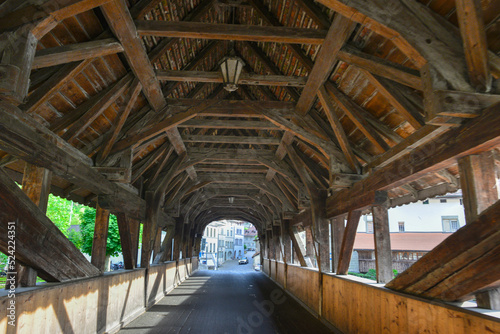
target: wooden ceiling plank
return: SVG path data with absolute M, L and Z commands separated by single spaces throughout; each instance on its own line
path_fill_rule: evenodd
M 465 56 L 468 69 L 470 82 L 477 91 L 487 92 L 491 90 L 492 78 L 489 66 L 488 46 L 486 38 L 486 32 L 484 24 L 484 18 L 482 8 L 481 0 L 456 0 L 456 11 L 465 52 Z
M 213 129 L 251 129 L 259 131 L 268 130 L 266 131 L 279 130 L 279 127 L 267 121 L 260 121 L 238 120 L 228 120 L 206 119 L 191 119 L 177 126 L 179 127 Z
M 138 35 L 132 18 L 124 2 L 120 0 L 113 0 L 101 6 L 104 15 L 111 29 L 122 45 L 124 49 L 124 53 L 132 70 L 143 86 L 143 92 L 153 109 L 157 111 L 161 110 L 166 104 L 159 82 L 156 78 L 153 68 L 146 53 L 141 39 Z
M 308 113 L 316 99 L 316 95 L 319 89 L 328 79 L 337 60 L 337 55 L 342 46 L 343 46 L 350 36 L 356 24 L 350 20 L 340 15 L 336 15 L 330 28 L 312 69 L 306 85 L 302 91 L 299 101 L 297 102 L 296 109 L 297 113 L 304 115 Z
M 315 29 L 280 27 L 259 26 L 251 25 L 220 24 L 191 22 L 150 21 L 140 20 L 136 22 L 138 33 L 143 36 L 146 35 L 162 37 L 174 37 L 183 38 L 206 39 L 231 40 L 286 43 L 303 44 L 322 44 L 325 37 L 325 31 Z
M 36 69 L 70 63 L 77 61 L 82 61 L 88 59 L 100 57 L 123 52 L 123 48 L 119 41 L 114 38 L 108 38 L 106 39 L 96 40 L 92 41 L 66 45 L 50 48 L 40 50 L 36 52 L 33 64 L 32 69 Z

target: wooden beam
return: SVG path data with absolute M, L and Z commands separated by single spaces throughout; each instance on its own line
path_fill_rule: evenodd
M 203 118 L 199 119 L 191 119 L 182 123 L 178 125 L 178 127 L 185 128 L 217 129 L 249 129 L 259 131 L 268 130 L 279 130 L 280 128 L 268 121 L 263 120 L 263 121 L 234 120 L 226 120 L 208 119 Z
M 350 262 L 352 254 L 354 243 L 357 229 L 361 215 L 361 211 L 350 211 L 348 215 L 347 222 L 343 236 L 342 243 L 339 255 L 337 274 L 340 275 L 347 275 Z
M 332 261 L 332 271 L 338 274 L 338 264 L 340 256 L 342 241 L 345 228 L 344 217 L 334 217 L 331 221 L 331 233 L 332 255 L 331 254 Z
M 133 170 L 132 181 L 131 183 L 135 183 L 141 175 L 142 175 L 161 157 L 165 151 L 169 148 L 170 144 L 169 142 L 165 142 L 164 144 L 152 152 L 146 157 L 142 158 L 144 162 L 141 161 L 140 166 L 138 163 L 135 167 L 137 167 Z
M 45 215 L 4 171 L 0 169 L 0 222 L 0 250 L 5 254 L 9 254 L 9 235 L 10 225 L 14 225 L 16 233 L 15 243 L 16 249 L 16 260 L 37 270 L 39 276 L 48 281 L 63 281 L 78 278 L 97 276 L 101 272 L 88 262 L 83 255 Z
M 305 252 L 305 248 L 304 248 L 300 238 L 297 231 L 291 226 L 290 226 L 288 231 L 287 231 L 289 235 L 292 242 L 292 246 L 294 249 L 296 255 L 297 255 L 299 262 L 302 267 L 307 267 L 307 264 L 304 257 Z
M 390 239 L 390 234 L 388 214 L 388 208 L 386 205 L 372 206 L 374 233 L 375 255 L 377 282 L 380 283 L 387 283 L 392 280 L 393 276 L 392 265 L 392 255 Z
M 492 79 L 489 67 L 488 45 L 486 38 L 486 31 L 485 27 L 481 1 L 477 0 L 456 0 L 456 11 L 465 52 L 465 56 L 469 73 L 469 78 L 472 85 L 476 90 L 486 92 L 491 89 Z
M 361 51 L 351 45 L 347 44 L 338 52 L 338 59 L 365 70 L 370 73 L 402 84 L 418 90 L 423 90 L 423 83 L 419 71 L 409 68 Z
M 127 98 L 128 102 L 123 111 L 118 115 L 113 123 L 112 129 L 104 143 L 98 154 L 97 161 L 100 165 L 106 159 L 111 151 L 112 147 L 117 139 L 132 109 L 133 108 L 142 89 L 142 86 L 136 78 L 132 84 L 131 84 Z
M 361 170 L 360 165 L 356 157 L 353 152 L 348 140 L 347 136 L 336 114 L 335 109 L 329 96 L 325 88 L 322 86 L 318 91 L 318 97 L 322 105 L 329 122 L 333 130 L 341 148 L 349 164 L 353 171 L 357 171 L 359 173 Z
M 307 114 L 315 101 L 317 92 L 330 75 L 336 62 L 337 55 L 340 49 L 350 36 L 356 24 L 341 15 L 336 15 L 326 37 L 309 76 L 307 83 L 302 92 L 299 101 L 297 102 L 296 111 L 303 115 Z
M 461 228 L 420 259 L 412 266 L 385 286 L 391 289 L 448 301 L 466 300 L 474 293 L 487 287 L 492 288 L 499 285 L 498 278 L 500 274 L 500 265 L 498 261 L 498 253 L 500 246 L 500 200 L 486 210 L 474 221 Z
M 28 113 L 33 113 L 43 104 L 56 92 L 60 90 L 65 84 L 79 73 L 92 62 L 92 59 L 87 59 L 82 61 L 71 63 L 64 66 L 48 79 L 43 82 L 37 89 L 28 96 L 28 101 L 25 103 L 19 106 L 19 108 Z
M 125 214 L 119 213 L 117 216 L 117 220 L 119 231 L 123 257 L 124 261 L 124 269 L 136 269 L 136 262 L 137 254 L 133 254 L 137 252 L 137 247 L 134 247 L 134 244 L 132 240 L 132 236 L 131 225 L 129 220 Z
M 109 222 L 109 217 L 110 213 L 108 210 L 100 208 L 97 204 L 96 211 L 95 226 L 94 231 L 94 235 L 92 245 L 91 262 L 95 267 L 104 272 L 107 269 L 105 268 L 106 262 L 106 253 L 107 241 Z
M 158 165 L 155 172 L 148 182 L 149 185 L 153 185 L 160 174 L 160 172 L 162 172 L 167 162 L 172 154 L 174 150 L 174 148 L 175 147 L 171 146 L 166 153 L 162 158 L 162 160 Z
M 82 108 L 83 113 L 67 130 L 61 137 L 69 142 L 73 140 L 83 132 L 125 91 L 129 86 L 132 80 L 132 75 L 127 75 L 107 89 L 103 95 L 99 94 L 97 98 L 92 100 L 90 108 Z
M 227 136 L 199 135 L 183 135 L 182 138 L 184 142 L 189 143 L 211 143 L 234 144 L 239 144 L 262 145 L 280 145 L 280 139 L 273 137 L 249 136 Z
M 493 152 L 489 151 L 476 155 L 469 155 L 458 160 L 458 164 L 460 173 L 460 182 L 463 195 L 463 200 L 466 222 L 468 223 L 476 220 L 479 215 L 498 200 L 498 193 Z
M 144 94 L 154 110 L 159 111 L 167 104 L 163 96 L 159 82 L 156 78 L 153 68 L 146 53 L 141 39 L 138 35 L 133 21 L 127 8 L 124 1 L 120 0 L 113 0 L 101 6 L 104 15 L 111 29 L 123 46 L 125 55 L 130 66 L 133 72 L 142 84 Z
M 48 202 L 50 191 L 51 184 L 52 174 L 49 170 L 26 163 L 22 183 L 22 189 L 26 194 L 33 202 L 36 205 L 45 213 L 47 210 Z
M 313 29 L 299 28 L 246 25 L 222 24 L 191 22 L 150 21 L 142 20 L 136 22 L 138 33 L 143 36 L 147 35 L 151 36 L 166 37 L 230 40 L 266 42 L 288 43 L 301 44 L 321 44 L 326 36 L 325 31 Z
M 224 83 L 220 72 L 192 71 L 184 70 L 180 71 L 170 70 L 157 70 L 156 73 L 159 80 L 169 81 L 190 82 L 220 83 Z M 252 73 L 242 73 L 238 83 L 242 85 L 257 85 L 280 86 L 304 87 L 307 79 L 306 77 L 298 77 L 278 75 L 263 75 Z
M 40 69 L 40 68 L 53 66 L 100 57 L 123 52 L 123 47 L 116 39 L 112 38 L 105 39 L 73 44 L 69 44 L 52 48 L 42 49 L 36 52 L 33 64 L 32 69 Z
M 218 100 L 212 100 L 210 101 L 204 102 L 192 107 L 186 111 L 179 113 L 167 118 L 163 121 L 152 124 L 145 128 L 143 128 L 141 132 L 135 135 L 123 139 L 119 141 L 113 146 L 112 153 L 116 153 L 121 151 L 130 147 L 136 147 L 148 139 L 168 130 L 175 129 L 176 126 L 198 115 L 202 111 L 213 105 L 217 104 Z
M 390 147 L 367 120 L 361 116 L 360 110 L 362 108 L 358 105 L 336 87 L 332 84 L 330 82 L 326 82 L 324 86 L 329 95 L 335 102 L 344 112 L 358 128 L 369 140 L 376 148 L 380 153 L 382 153 L 390 149 Z
M 34 165 L 47 168 L 59 176 L 90 191 L 95 194 L 109 194 L 113 202 L 116 195 L 131 203 L 143 205 L 143 200 L 119 186 L 109 181 L 102 175 L 91 168 L 87 157 L 78 152 L 74 152 L 72 147 L 63 141 L 54 143 L 48 131 L 42 127 L 38 128 L 36 124 L 30 125 L 27 116 L 19 110 L 4 103 L 0 102 L 0 145 L 1 149 Z M 121 208 L 122 212 L 133 212 L 137 209 L 132 204 Z
M 417 130 L 422 127 L 425 123 L 423 115 L 417 107 L 407 99 L 404 93 L 393 83 L 388 80 L 381 77 L 375 76 L 366 71 L 362 70 L 363 74 L 367 77 L 371 84 L 375 86 L 379 93 L 385 97 L 388 101 L 409 124 Z

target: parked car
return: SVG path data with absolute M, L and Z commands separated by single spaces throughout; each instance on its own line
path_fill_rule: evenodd
M 240 264 L 248 264 L 248 260 L 247 257 L 245 257 L 241 258 L 238 262 Z

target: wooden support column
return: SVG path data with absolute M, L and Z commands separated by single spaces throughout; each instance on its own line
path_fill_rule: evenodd
M 128 218 L 129 227 L 131 243 L 133 262 L 135 267 L 139 267 L 141 263 L 138 263 L 138 258 L 139 240 L 141 225 L 140 221 L 134 219 Z
M 161 242 L 162 228 L 160 227 L 159 226 L 155 232 L 155 238 L 153 248 L 153 258 L 154 260 L 159 253 L 160 253 L 161 249 Z
M 372 206 L 374 229 L 375 257 L 376 265 L 377 283 L 387 283 L 392 280 L 393 276 L 392 269 L 392 256 L 390 239 L 390 235 L 388 215 L 388 208 L 386 205 Z
M 477 155 L 472 155 L 459 159 L 459 169 L 466 223 L 470 223 L 476 220 L 479 215 L 498 200 L 499 195 L 497 187 L 495 172 L 495 162 L 492 150 Z M 492 289 L 477 294 L 476 299 L 478 307 L 500 310 L 500 289 Z
M 173 260 L 176 261 L 180 260 L 181 253 L 183 241 L 183 234 L 184 224 L 180 219 L 176 224 L 175 233 L 174 237 Z
M 142 246 L 141 253 L 141 268 L 149 268 L 150 263 L 151 255 L 153 248 L 154 239 L 156 235 L 155 233 L 157 225 L 158 209 L 159 205 L 157 201 L 155 201 L 155 197 L 153 192 L 147 191 L 145 196 L 147 205 L 146 208 L 146 219 L 143 224 Z
M 280 226 L 273 226 L 272 235 L 273 233 L 273 240 L 274 254 L 274 258 L 276 261 L 280 261 L 282 256 L 282 250 L 280 236 L 281 238 L 281 231 Z
M 348 271 L 353 249 L 355 237 L 361 214 L 361 211 L 350 211 L 348 215 L 347 224 L 343 236 L 341 248 L 339 256 L 337 275 L 347 275 Z
M 161 249 L 159 253 L 154 259 L 154 263 L 162 263 L 166 261 L 170 261 L 172 252 L 172 241 L 174 234 L 175 230 L 175 226 L 170 225 L 166 227 L 166 234 L 164 239 L 161 245 Z
M 3 100 L 6 100 L 16 105 L 22 104 L 28 93 L 29 83 L 29 79 L 36 49 L 37 41 L 35 37 L 30 31 L 27 25 L 15 31 L 11 32 L 5 32 L 0 35 L 0 94 Z
M 187 249 L 186 258 L 191 258 L 193 254 L 193 245 L 194 233 L 193 233 L 190 231 L 186 234 L 187 238 L 186 242 L 187 244 Z
M 316 258 L 314 248 L 314 242 L 312 232 L 312 226 L 310 225 L 305 227 L 306 241 L 305 249 L 306 251 L 305 256 L 309 258 L 313 263 L 315 268 L 316 267 L 316 263 L 315 258 Z
M 137 253 L 137 245 L 134 246 L 132 239 L 132 230 L 133 224 L 130 224 L 130 221 L 125 214 L 121 213 L 117 213 L 117 220 L 119 231 L 122 250 L 123 257 L 124 261 L 124 269 L 135 269 L 136 265 Z M 135 250 L 135 257 L 134 254 L 134 248 Z
M 91 263 L 96 267 L 103 272 L 106 270 L 106 253 L 107 239 L 109 223 L 109 217 L 110 213 L 109 210 L 103 209 L 97 205 L 96 209 L 96 213 L 94 233 L 92 248 L 91 259 Z
M 50 189 L 52 174 L 49 170 L 26 163 L 22 183 L 23 192 L 32 200 L 34 204 L 38 206 L 43 213 L 46 213 Z M 37 274 L 36 270 L 27 266 L 16 260 L 16 270 L 17 274 L 16 279 L 16 286 L 22 286 L 24 287 L 36 285 Z
M 338 274 L 338 267 L 340 255 L 341 248 L 345 227 L 345 220 L 344 216 L 339 216 L 331 219 L 331 226 L 332 234 L 331 232 L 332 254 L 332 271 Z
M 282 229 L 281 233 L 282 241 L 284 252 L 284 257 L 285 255 L 284 261 L 285 263 L 292 264 L 291 251 L 292 253 L 291 244 L 291 240 L 289 232 L 289 221 L 285 220 L 283 220 L 282 225 Z

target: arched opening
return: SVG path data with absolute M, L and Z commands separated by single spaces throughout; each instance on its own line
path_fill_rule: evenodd
M 226 219 L 214 221 L 206 225 L 202 235 L 199 255 L 200 263 L 200 269 L 213 270 L 219 270 L 224 267 L 231 267 L 241 264 L 250 264 L 249 270 L 255 269 L 260 270 L 260 258 L 259 254 L 260 246 L 258 240 L 258 230 L 252 223 L 240 220 L 234 220 Z

